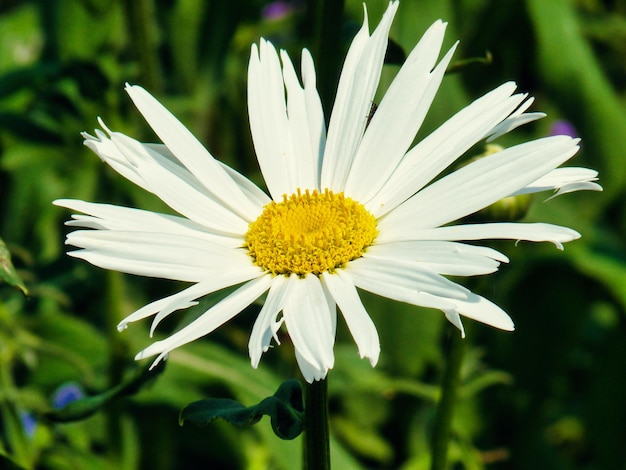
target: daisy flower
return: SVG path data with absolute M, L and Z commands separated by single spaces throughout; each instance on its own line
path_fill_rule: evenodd
M 126 86 L 126 91 L 163 144 L 145 144 L 107 128 L 102 121 L 94 136 L 84 134 L 86 145 L 125 178 L 160 197 L 178 216 L 76 200 L 59 200 L 54 203 L 78 212 L 67 225 L 84 228 L 68 234 L 67 244 L 80 248 L 68 254 L 103 268 L 139 275 L 191 282 L 188 288 L 142 307 L 122 321 L 118 328 L 153 315 L 151 334 L 164 317 L 196 304 L 198 298 L 234 285 L 236 289 L 190 324 L 141 351 L 135 359 L 157 356 L 155 364 L 172 350 L 212 332 L 267 293 L 251 332 L 248 352 L 255 368 L 283 324 L 294 344 L 296 359 L 306 381 L 323 379 L 334 364 L 333 346 L 339 309 L 361 355 L 375 365 L 381 352 L 377 330 L 361 301 L 357 288 L 401 302 L 438 309 L 463 332 L 462 316 L 505 330 L 513 330 L 513 322 L 501 308 L 445 277 L 492 274 L 507 257 L 494 249 L 464 242 L 489 238 L 551 242 L 561 249 L 563 243 L 580 237 L 569 228 L 541 223 L 452 224 L 508 195 L 566 188 L 590 190 L 597 173 L 583 169 L 555 169 L 578 151 L 578 140 L 565 135 L 543 138 L 498 151 L 441 177 L 442 172 L 478 142 L 493 139 L 544 114 L 525 112 L 533 101 L 524 94 L 515 94 L 515 83 L 505 83 L 467 106 L 412 148 L 412 143 L 439 87 L 456 45 L 439 60 L 446 24 L 438 20 L 425 33 L 395 77 L 370 122 L 368 116 L 380 77 L 390 26 L 399 4 L 392 1 L 376 29 L 369 34 L 367 16 L 347 52 L 327 132 L 311 54 L 303 49 L 300 82 L 289 56 L 262 39 L 252 46 L 248 72 L 248 108 L 253 143 L 269 195 L 239 173 L 215 159 L 183 125 L 142 87 Z

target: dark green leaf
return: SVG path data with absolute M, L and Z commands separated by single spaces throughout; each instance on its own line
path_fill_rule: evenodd
M 35 121 L 23 115 L 16 112 L 4 112 L 0 114 L 0 131 L 4 129 L 17 137 L 34 143 L 49 144 L 58 144 L 63 143 L 63 139 L 61 135 L 54 130 Z
M 50 81 L 55 80 L 59 71 L 57 65 L 47 64 L 38 64 L 34 66 L 10 71 L 0 76 L 0 98 L 6 97 L 28 88 L 38 88 L 50 83 Z
M 0 468 L 7 470 L 26 470 L 21 466 L 17 464 L 11 459 L 8 457 L 4 455 L 0 454 Z
M 71 62 L 63 68 L 62 74 L 72 78 L 76 83 L 82 96 L 94 100 L 103 100 L 105 91 L 110 85 L 109 79 L 97 64 L 81 60 L 77 60 Z
M 70 403 L 61 409 L 47 412 L 43 415 L 52 421 L 59 422 L 70 422 L 84 419 L 92 415 L 108 403 L 119 397 L 131 395 L 137 393 L 145 384 L 153 379 L 164 370 L 165 361 L 161 361 L 152 371 L 149 367 L 145 367 L 136 371 L 130 378 L 116 386 L 106 391 L 99 394 L 80 399 Z
M 388 40 L 387 48 L 384 60 L 384 64 L 402 65 L 406 59 L 406 54 L 403 48 L 397 42 L 390 38 Z
M 254 425 L 265 415 L 270 417 L 272 427 L 276 435 L 282 439 L 289 440 L 298 436 L 302 432 L 303 426 L 304 412 L 301 384 L 295 380 L 290 380 L 281 384 L 276 393 L 272 396 L 264 399 L 256 405 L 250 407 L 246 407 L 237 401 L 228 399 L 210 398 L 191 403 L 182 410 L 179 418 L 181 425 L 187 420 L 199 426 L 203 426 L 218 418 L 224 419 L 230 423 L 240 426 Z
M 28 295 L 28 291 L 23 282 L 16 272 L 11 260 L 10 253 L 2 239 L 0 239 L 0 279 L 1 279 L 10 285 L 18 288 L 26 295 Z

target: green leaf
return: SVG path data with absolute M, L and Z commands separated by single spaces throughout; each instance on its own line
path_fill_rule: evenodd
M 179 420 L 181 425 L 187 420 L 199 426 L 203 426 L 218 418 L 224 419 L 230 423 L 240 426 L 254 425 L 265 415 L 270 416 L 272 428 L 277 436 L 286 440 L 294 439 L 302 432 L 303 428 L 304 411 L 301 384 L 297 381 L 292 379 L 281 384 L 274 395 L 266 398 L 256 405 L 247 407 L 235 400 L 216 398 L 210 398 L 191 403 L 181 411 Z
M 11 260 L 10 252 L 1 238 L 0 241 L 0 278 L 10 285 L 18 288 L 22 291 L 24 295 L 28 295 L 28 290 L 21 279 L 16 272 Z
M 58 410 L 50 411 L 43 415 L 52 421 L 59 422 L 69 422 L 81 420 L 90 416 L 102 408 L 106 404 L 119 397 L 131 395 L 137 393 L 142 387 L 145 384 L 153 379 L 165 369 L 165 361 L 161 361 L 152 371 L 150 367 L 145 367 L 136 371 L 130 378 L 116 386 L 102 393 L 77 400 Z
M 592 150 L 594 168 L 599 170 L 602 177 L 602 184 L 607 194 L 618 195 L 624 184 L 626 174 L 623 170 L 623 150 L 626 146 L 626 134 L 622 131 L 626 126 L 626 116 L 620 96 L 615 90 L 602 69 L 598 56 L 585 37 L 579 23 L 575 3 L 568 0 L 526 0 L 525 4 L 534 28 L 536 36 L 539 78 L 544 82 L 551 96 L 567 114 L 584 138 L 585 147 Z M 612 198 L 605 196 L 601 202 L 607 202 Z

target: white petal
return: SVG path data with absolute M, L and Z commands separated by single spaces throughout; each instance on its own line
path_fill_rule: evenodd
M 346 194 L 360 201 L 367 201 L 376 193 L 389 177 L 410 146 L 423 121 L 437 91 L 456 46 L 451 49 L 433 71 L 442 43 L 446 25 L 439 20 L 427 32 L 409 56 L 386 92 L 366 130 L 351 167 L 345 190 Z
M 300 352 L 296 348 L 295 353 L 296 360 L 302 375 L 308 383 L 311 383 L 325 378 L 328 372 L 329 368 L 325 366 L 314 365 L 307 361 Z
M 432 241 L 418 240 L 414 241 L 393 242 L 384 244 L 379 244 L 369 247 L 363 257 L 388 258 L 402 260 L 415 261 L 422 267 L 440 274 L 466 276 L 488 274 L 497 270 L 500 262 L 508 262 L 508 258 L 502 254 L 490 248 L 445 241 Z
M 357 287 L 384 297 L 420 306 L 444 309 L 454 307 L 446 298 L 464 298 L 468 295 L 469 291 L 439 275 L 421 268 L 415 263 L 400 260 L 369 258 L 361 258 L 350 262 L 344 268 Z
M 388 236 L 395 231 L 402 232 L 437 226 L 445 224 L 475 212 L 500 199 L 509 195 L 547 173 L 574 155 L 578 149 L 578 140 L 563 136 L 555 136 L 529 142 L 515 146 L 477 160 L 437 181 L 421 191 L 388 214 L 379 223 L 379 231 Z
M 248 109 L 251 132 L 256 155 L 268 189 L 274 200 L 281 200 L 283 194 L 292 194 L 293 181 L 290 180 L 290 171 L 295 162 L 296 156 L 292 154 L 292 149 L 287 118 L 284 83 L 278 56 L 272 44 L 261 38 L 259 47 L 253 43 L 248 70 Z
M 320 123 L 317 119 L 323 118 L 323 113 L 320 117 L 321 103 L 318 96 L 317 101 L 311 100 L 316 109 L 310 111 L 308 107 L 309 103 L 305 91 L 300 84 L 288 54 L 283 50 L 281 54 L 285 87 L 287 91 L 288 127 L 291 138 L 291 178 L 292 184 L 291 193 L 295 193 L 298 188 L 305 189 L 319 189 L 320 147 Z M 315 122 L 309 122 L 310 117 L 316 118 Z M 317 94 L 314 88 L 313 93 Z
M 503 330 L 510 331 L 514 331 L 514 324 L 508 314 L 495 304 L 478 295 L 472 293 L 467 300 L 452 300 L 456 305 L 456 311 L 463 316 Z
M 225 288 L 229 287 L 263 276 L 265 272 L 254 265 L 246 269 L 232 271 L 227 269 L 209 280 L 200 282 L 195 292 L 189 291 L 186 299 L 177 299 L 176 303 L 170 303 L 159 310 L 153 319 L 150 330 L 150 336 L 152 337 L 157 327 L 161 321 L 175 311 L 185 307 L 180 306 L 182 302 L 189 302 L 189 295 L 195 295 L 199 292 L 205 292 L 196 296 L 198 297 L 212 293 Z M 131 322 L 130 316 L 124 321 Z M 141 315 L 146 316 L 146 310 Z M 138 316 L 138 312 L 134 313 Z M 194 305 L 198 302 L 193 302 Z
M 194 284 L 187 288 L 179 292 L 164 298 L 152 302 L 137 310 L 128 316 L 117 325 L 118 331 L 123 331 L 128 327 L 128 323 L 134 322 L 156 314 L 160 312 L 167 311 L 170 313 L 193 306 L 198 304 L 194 300 L 211 292 L 210 288 L 201 282 Z
M 83 144 L 121 175 L 139 187 L 149 190 L 142 176 L 138 173 L 136 168 L 130 161 L 115 145 L 108 136 L 96 128 L 95 133 L 95 137 L 83 132 L 81 135 L 85 138 Z M 110 131 L 99 117 L 98 121 L 104 130 Z
M 311 275 L 301 278 L 293 274 L 289 278 L 283 313 L 286 326 L 295 348 L 307 362 L 320 371 L 327 370 L 333 367 L 334 361 L 333 348 L 335 337 L 332 325 L 332 313 L 328 308 L 328 302 L 321 284 L 317 276 Z
M 127 85 L 126 90 L 136 106 L 151 127 L 161 140 L 176 157 L 198 180 L 213 195 L 223 203 L 246 218 L 254 220 L 258 213 L 258 207 L 245 197 L 240 188 L 206 149 L 180 121 L 144 89 L 138 86 Z
M 52 202 L 56 205 L 90 215 L 72 215 L 72 220 L 65 223 L 69 226 L 120 231 L 130 231 L 171 234 L 202 239 L 214 244 L 232 248 L 241 247 L 243 243 L 243 236 L 234 237 L 210 232 L 203 226 L 186 218 L 137 209 L 105 204 L 93 203 L 77 200 L 62 199 Z
M 248 282 L 208 310 L 194 321 L 164 340 L 157 341 L 137 354 L 134 359 L 138 360 L 159 354 L 153 364 L 153 367 L 172 350 L 208 334 L 235 316 L 259 297 L 270 287 L 272 280 L 272 275 L 264 275 Z
M 246 177 L 227 165 L 220 162 L 221 165 L 231 177 L 240 187 L 242 191 L 252 202 L 258 206 L 258 212 L 253 220 L 252 218 L 250 222 L 257 219 L 256 218 L 261 213 L 264 206 L 268 204 L 271 200 L 264 191 L 259 188 L 259 187 Z
M 379 81 L 387 45 L 389 29 L 398 6 L 398 2 L 391 2 L 374 33 L 369 38 L 366 9 L 363 26 L 354 39 L 349 49 L 340 78 L 329 126 L 321 176 L 321 187 L 337 191 L 343 190 L 354 157 L 361 141 L 369 112 Z
M 506 239 L 531 241 L 535 242 L 546 241 L 554 243 L 560 249 L 564 249 L 562 244 L 581 237 L 579 233 L 566 227 L 542 223 L 488 223 L 484 224 L 477 224 L 457 225 L 412 231 L 405 234 L 407 240 L 471 240 L 494 239 Z M 393 240 L 403 240 L 400 236 Z
M 119 331 L 126 329 L 129 323 L 137 321 L 156 314 L 151 327 L 150 337 L 152 336 L 156 327 L 161 320 L 173 312 L 193 306 L 198 303 L 193 300 L 228 287 L 242 283 L 263 275 L 262 270 L 251 268 L 246 270 L 223 272 L 218 276 L 192 285 L 184 290 L 172 295 L 150 303 L 131 314 L 119 323 L 117 327 Z
M 333 275 L 325 271 L 322 275 L 322 281 L 332 296 L 340 309 L 348 327 L 358 347 L 361 358 L 367 357 L 370 361 L 371 365 L 375 366 L 378 360 L 380 352 L 380 346 L 378 334 L 374 324 L 364 307 L 354 286 L 348 274 L 342 270 L 338 270 Z
M 312 56 L 307 49 L 303 49 L 301 61 L 301 69 L 304 86 L 306 109 L 308 114 L 309 134 L 313 151 L 313 156 L 315 160 L 316 176 L 316 187 L 321 189 L 320 184 L 322 160 L 326 141 L 326 126 L 321 101 L 316 86 L 316 78 L 314 65 Z
M 269 349 L 272 337 L 280 345 L 277 335 L 277 333 L 284 320 L 276 321 L 276 317 L 283 308 L 285 301 L 285 295 L 287 291 L 288 277 L 280 275 L 274 277 L 267 296 L 262 308 L 257 317 L 252 330 L 249 341 L 249 353 L 253 367 L 257 368 L 260 361 L 261 355 Z
M 549 197 L 546 201 L 563 194 L 585 190 L 597 191 L 599 192 L 603 191 L 602 186 L 596 183 L 590 182 L 577 182 L 575 183 L 569 183 L 564 185 L 556 190 L 555 194 Z
M 418 191 L 452 163 L 483 138 L 486 133 L 518 107 L 524 96 L 520 94 L 511 96 L 515 89 L 515 83 L 508 82 L 493 90 L 475 101 L 452 117 L 408 152 L 378 194 L 370 201 L 364 204 L 377 217 L 389 212 Z
M 462 338 L 465 338 L 465 332 L 464 327 L 462 323 L 462 321 L 458 312 L 454 310 L 444 310 L 445 317 L 457 328 L 460 330 Z
M 229 166 L 218 160 L 215 160 L 240 188 L 245 196 L 247 196 L 250 201 L 258 207 L 258 212 L 260 213 L 263 207 L 271 201 L 271 200 L 258 186 L 246 177 Z M 167 158 L 177 163 L 181 166 L 184 167 L 183 163 L 179 161 L 171 151 L 163 144 L 143 144 Z
M 525 113 L 526 110 L 531 106 L 534 101 L 534 97 L 531 97 L 521 104 L 519 108 L 503 121 L 487 133 L 487 142 L 490 142 L 518 127 L 542 118 L 546 116 L 546 114 L 541 112 Z
M 121 152 L 128 156 L 132 156 L 132 162 L 143 179 L 145 183 L 144 187 L 155 194 L 173 209 L 185 216 L 207 227 L 217 231 L 232 234 L 242 234 L 246 232 L 248 223 L 259 215 L 258 205 L 252 219 L 246 220 L 232 211 L 208 192 L 189 171 L 145 145 L 123 134 L 115 132 L 111 134 L 111 139 Z
M 71 256 L 83 259 L 99 267 L 133 274 L 184 281 L 197 282 L 226 270 L 245 270 L 251 267 L 255 268 L 245 250 L 228 248 L 212 244 L 205 240 L 171 234 L 162 233 L 79 230 L 68 234 L 66 243 L 84 249 L 67 253 Z
M 527 194 L 549 190 L 555 190 L 557 191 L 550 199 L 559 195 L 580 190 L 585 190 L 602 191 L 602 187 L 598 184 L 593 182 L 598 180 L 598 172 L 587 168 L 571 167 L 564 167 L 555 169 L 513 194 L 514 195 Z

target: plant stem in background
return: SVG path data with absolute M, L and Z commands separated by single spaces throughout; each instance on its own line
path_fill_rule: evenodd
M 445 367 L 440 398 L 437 406 L 436 415 L 433 431 L 431 453 L 431 470 L 442 470 L 446 468 L 448 448 L 450 438 L 454 407 L 456 400 L 461 368 L 463 361 L 465 349 L 465 341 L 454 326 L 450 325 L 448 327 L 450 339 L 449 350 Z
M 305 446 L 304 450 L 305 470 L 330 470 L 330 451 L 328 417 L 327 378 L 305 386 L 305 401 L 304 442 Z
M 125 0 L 124 5 L 126 24 L 133 56 L 139 65 L 139 75 L 138 79 L 142 85 L 153 92 L 157 92 L 162 89 L 161 76 L 158 57 L 157 26 L 155 20 L 153 0 Z
M 343 55 L 343 50 L 341 36 L 343 18 L 344 0 L 325 0 L 321 6 L 317 19 L 317 44 L 315 58 L 317 73 L 317 84 L 327 124 L 328 123 L 337 88 L 338 81 L 341 69 L 341 59 Z
M 117 330 L 117 325 L 124 316 L 122 311 L 123 285 L 123 274 L 109 270 L 106 274 L 106 309 L 104 313 L 106 317 L 106 324 L 109 349 L 109 365 L 108 376 L 109 388 L 115 387 L 122 381 L 125 362 L 128 355 L 126 343 Z M 122 412 L 119 401 L 109 404 L 106 415 L 107 427 L 107 434 L 109 442 L 109 448 L 117 461 L 121 463 L 124 459 L 124 434 L 122 426 Z

